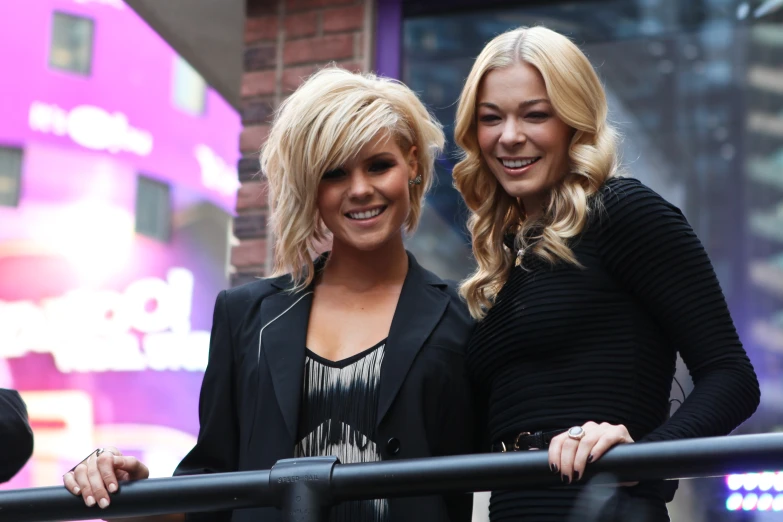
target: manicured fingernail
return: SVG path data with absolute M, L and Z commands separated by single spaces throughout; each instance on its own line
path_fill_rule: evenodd
M 574 474 L 574 481 L 578 481 L 580 477 L 580 473 L 577 471 L 575 471 Z
M 556 474 L 557 472 L 558 474 L 559 470 L 558 466 L 553 464 L 553 470 Z
M 563 483 L 567 483 L 566 478 L 567 477 L 563 474 L 561 474 L 561 480 Z
M 92 496 L 88 496 L 86 500 L 86 505 L 89 507 L 93 507 L 91 506 L 95 505 L 95 500 Z
M 591 463 L 593 460 L 593 456 L 592 454 L 588 456 L 587 461 L 589 463 Z
M 117 485 L 113 483 L 112 483 L 108 485 L 108 489 L 110 493 L 113 493 L 117 491 Z
M 553 473 L 556 472 L 556 468 L 554 464 L 550 464 L 550 469 Z
M 73 488 L 74 495 L 75 494 L 79 494 L 80 490 L 81 491 L 79 487 L 77 486 Z
M 99 504 L 100 508 L 104 509 L 109 505 L 109 501 L 107 499 L 103 498 L 99 501 Z

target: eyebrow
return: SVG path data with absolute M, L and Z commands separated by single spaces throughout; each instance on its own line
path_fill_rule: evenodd
M 537 99 L 533 99 L 524 101 L 519 104 L 519 108 L 523 108 L 531 106 L 540 103 L 552 103 L 548 99 L 544 98 L 539 98 Z M 496 110 L 500 110 L 498 106 L 490 102 L 481 102 L 477 105 L 480 107 L 485 107 Z
M 384 151 L 371 155 L 361 161 L 366 162 L 370 162 L 377 159 L 392 158 L 392 160 L 395 156 L 394 152 L 388 151 Z

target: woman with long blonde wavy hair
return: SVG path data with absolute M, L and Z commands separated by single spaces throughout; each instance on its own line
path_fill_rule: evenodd
M 215 308 L 209 358 L 200 398 L 200 430 L 197 443 L 175 471 L 179 475 L 270 469 L 278 460 L 292 457 L 337 456 L 343 464 L 474 452 L 473 400 L 465 370 L 465 349 L 474 323 L 456 289 L 419 265 L 404 247 L 403 234 L 414 232 L 434 173 L 434 160 L 444 144 L 442 128 L 408 87 L 394 80 L 329 67 L 316 73 L 286 99 L 277 112 L 260 160 L 269 188 L 270 222 L 275 240 L 273 276 L 219 293 Z M 472 496 L 456 495 L 346 502 L 332 509 L 329 520 L 336 522 L 470 522 Z M 89 505 L 108 506 L 120 480 L 148 478 L 146 466 L 110 447 L 93 453 L 64 477 L 65 486 Z M 264 508 L 188 515 L 187 520 L 275 522 L 281 518 L 278 509 Z M 316 248 L 330 240 L 331 251 L 319 256 Z
M 494 452 L 547 449 L 552 472 L 560 475 L 562 486 L 491 494 L 490 521 L 519 520 L 533 521 L 598 520 L 665 521 L 673 489 L 660 483 L 629 484 L 595 495 L 581 485 L 593 462 L 615 444 L 728 434 L 754 412 L 760 397 L 755 372 L 740 342 L 709 258 L 681 212 L 638 181 L 618 176 L 617 134 L 608 122 L 605 92 L 587 57 L 567 38 L 542 26 L 508 31 L 489 42 L 474 63 L 458 104 L 455 139 L 465 153 L 453 172 L 455 184 L 472 212 L 469 223 L 477 269 L 460 287 L 474 318 L 480 320 L 468 346 L 468 371 L 475 387 L 486 402 L 488 437 Z M 669 417 L 669 394 L 679 351 L 694 379 L 694 389 L 673 416 Z

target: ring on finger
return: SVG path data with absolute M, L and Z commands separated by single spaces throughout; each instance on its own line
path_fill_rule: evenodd
M 580 441 L 585 435 L 585 430 L 580 426 L 574 426 L 567 431 L 567 434 L 570 439 Z

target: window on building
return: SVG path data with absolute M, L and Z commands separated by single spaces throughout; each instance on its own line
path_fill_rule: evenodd
M 92 19 L 58 12 L 54 12 L 51 41 L 49 56 L 49 64 L 52 68 L 71 72 L 87 76 L 91 73 L 93 49 L 94 23 Z
M 21 174 L 22 164 L 22 150 L 17 148 L 0 147 L 0 206 L 14 207 L 18 206 L 20 197 Z
M 135 212 L 135 229 L 137 233 L 165 242 L 169 240 L 171 232 L 171 214 L 170 185 L 145 176 L 138 176 Z
M 203 114 L 205 110 L 207 86 L 205 81 L 199 73 L 185 60 L 179 56 L 175 56 L 173 67 L 172 92 L 172 100 L 175 107 L 187 113 L 195 116 L 199 116 Z

